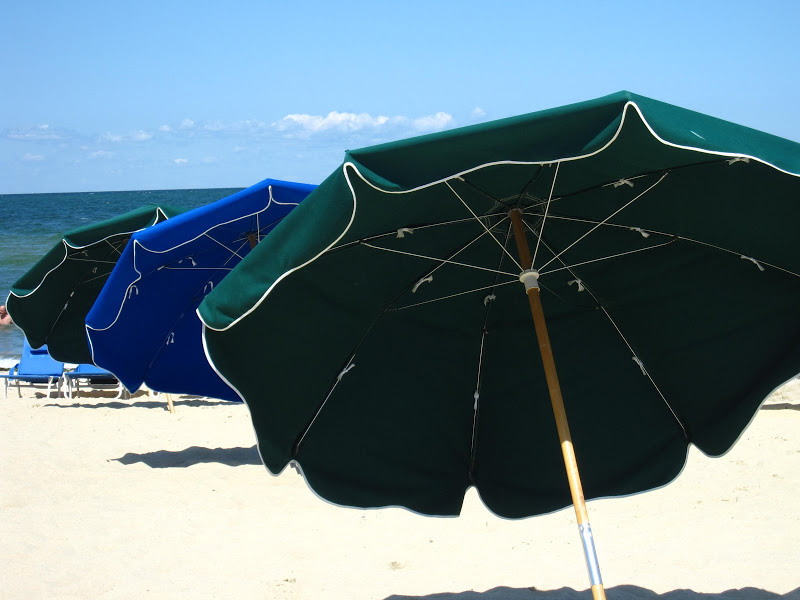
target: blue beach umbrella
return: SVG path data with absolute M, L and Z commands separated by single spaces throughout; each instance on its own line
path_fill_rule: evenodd
M 208 205 L 187 212 L 164 223 L 168 227 L 153 227 L 132 235 L 115 268 L 86 317 L 86 329 L 94 363 L 112 372 L 132 392 L 144 384 L 157 391 L 205 396 L 238 402 L 239 396 L 209 367 L 202 345 L 202 328 L 195 311 L 201 301 L 241 260 L 261 239 L 313 190 L 315 186 L 267 179 L 235 194 Z

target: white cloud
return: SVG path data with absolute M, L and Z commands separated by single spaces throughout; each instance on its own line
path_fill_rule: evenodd
M 471 112 L 471 117 L 474 118 L 481 118 L 487 115 L 486 111 L 481 108 L 476 106 Z
M 168 132 L 172 131 L 172 128 L 168 125 L 164 124 L 159 127 L 158 130 L 162 132 Z
M 179 126 L 180 129 L 190 129 L 194 128 L 195 124 L 195 122 L 188 118 L 184 118 L 181 122 Z
M 23 128 L 8 130 L 3 132 L 5 137 L 13 140 L 28 141 L 55 141 L 67 139 L 73 135 L 65 130 L 58 130 L 53 128 L 48 124 L 40 124 L 40 125 L 28 128 Z
M 151 133 L 140 130 L 139 131 L 133 132 L 129 138 L 133 141 L 146 141 L 151 140 L 153 136 Z
M 424 132 L 429 132 L 440 131 L 454 125 L 454 121 L 452 115 L 444 112 L 437 112 L 436 114 L 416 119 L 413 122 L 414 127 L 417 131 Z
M 309 135 L 331 132 L 342 133 L 356 133 L 361 132 L 374 133 L 388 131 L 400 131 L 406 130 L 416 133 L 442 130 L 454 124 L 452 116 L 443 112 L 439 112 L 433 115 L 412 119 L 406 116 L 390 116 L 380 115 L 374 116 L 367 113 L 356 113 L 331 111 L 326 116 L 306 114 L 289 114 L 271 125 L 279 132 Z
M 90 153 L 90 157 L 95 158 L 109 158 L 113 156 L 112 152 L 102 150 L 98 150 Z
M 289 114 L 275 124 L 278 131 L 284 131 L 296 128 L 313 133 L 334 130 L 348 132 L 358 131 L 366 129 L 377 129 L 389 123 L 391 119 L 385 116 L 372 116 L 366 113 L 360 114 L 332 111 L 325 116 L 302 114 Z
M 44 160 L 44 155 L 27 153 L 23 156 L 23 160 L 28 161 L 36 162 Z
M 190 161 L 188 159 L 184 158 L 178 158 L 174 159 L 174 161 L 175 164 L 186 164 Z
M 153 134 L 142 130 L 135 130 L 126 135 L 107 132 L 101 136 L 101 140 L 115 143 L 130 142 L 140 142 L 147 141 L 153 138 Z

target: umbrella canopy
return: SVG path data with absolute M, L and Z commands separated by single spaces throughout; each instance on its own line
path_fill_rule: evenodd
M 37 348 L 45 344 L 54 358 L 64 362 L 87 363 L 91 361 L 91 354 L 87 343 L 84 320 L 132 234 L 181 213 L 184 209 L 165 206 L 147 205 L 110 219 L 73 229 L 65 233 L 61 241 L 57 244 L 12 286 L 6 306 L 14 321 L 24 332 L 32 347 Z
M 239 401 L 239 397 L 209 366 L 202 347 L 201 324 L 195 311 L 201 300 L 236 266 L 252 247 L 291 211 L 315 186 L 267 179 L 246 189 L 208 205 L 184 213 L 156 226 L 134 234 L 86 318 L 86 327 L 94 363 L 115 374 L 129 391 L 135 391 L 144 383 L 156 391 L 192 394 Z
M 466 128 L 349 152 L 341 166 L 203 301 L 199 308 L 209 360 L 249 404 L 263 462 L 275 474 L 295 459 L 315 492 L 334 502 L 358 507 L 400 505 L 426 514 L 458 514 L 466 488 L 475 485 L 488 509 L 505 517 L 526 517 L 567 506 L 572 498 L 560 455 L 574 446 L 587 498 L 627 494 L 666 484 L 682 470 L 689 443 L 714 456 L 731 446 L 770 391 L 800 370 L 800 246 L 794 242 L 800 215 L 800 144 L 626 92 L 596 100 Z M 556 408 L 558 391 L 543 367 L 538 347 L 554 354 L 572 432 L 554 427 L 548 395 Z M 530 312 L 540 294 L 550 338 L 535 333 Z

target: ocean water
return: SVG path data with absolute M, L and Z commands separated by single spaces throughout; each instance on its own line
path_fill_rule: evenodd
M 205 205 L 237 192 L 241 188 L 219 188 L 211 189 L 107 192 L 65 193 L 10 195 L 0 195 L 0 304 L 5 304 L 12 285 L 49 250 L 60 241 L 64 233 L 74 228 L 114 217 L 143 205 L 152 204 L 167 205 L 190 209 Z M 18 363 L 23 343 L 23 332 L 15 326 L 0 327 L 0 368 L 8 368 Z

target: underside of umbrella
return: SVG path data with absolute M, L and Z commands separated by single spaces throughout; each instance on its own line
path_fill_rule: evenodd
M 162 392 L 198 395 L 239 402 L 239 396 L 209 366 L 202 347 L 202 327 L 195 311 L 204 296 L 223 280 L 252 248 L 278 224 L 316 186 L 268 179 L 204 207 L 188 211 L 159 225 L 134 234 L 86 318 L 86 328 L 94 363 L 114 373 L 131 392 L 146 383 L 149 388 Z
M 426 514 L 458 514 L 465 489 L 475 484 L 488 507 L 500 515 L 517 518 L 554 510 L 570 503 L 528 305 L 522 287 L 508 210 L 519 208 L 527 231 L 587 497 L 627 494 L 666 484 L 681 471 L 689 442 L 714 455 L 727 451 L 770 390 L 798 372 L 800 363 L 800 249 L 790 242 L 800 215 L 800 153 L 795 143 L 626 93 L 575 106 L 349 153 L 348 160 L 200 305 L 209 358 L 249 404 L 265 465 L 275 474 L 297 459 L 313 489 L 334 502 L 357 506 L 401 505 Z
M 55 246 L 12 286 L 7 307 L 14 321 L 24 332 L 32 347 L 37 348 L 47 343 L 51 355 L 62 362 L 91 363 L 91 356 L 86 339 L 84 319 L 133 233 L 151 226 L 183 211 L 172 207 L 148 205 L 104 221 L 80 227 L 66 232 L 62 240 Z

